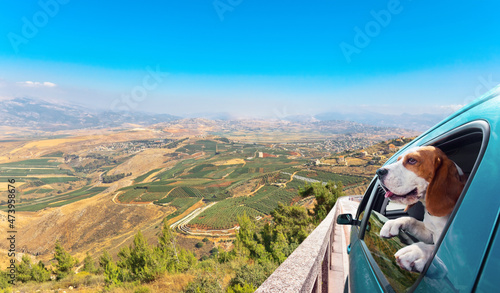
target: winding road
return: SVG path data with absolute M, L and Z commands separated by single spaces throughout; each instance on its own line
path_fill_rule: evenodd
M 286 172 L 280 172 L 283 174 L 287 175 L 291 175 L 291 177 L 296 179 L 298 180 L 305 181 L 311 183 L 321 182 L 324 185 L 328 184 L 325 182 L 309 178 L 301 176 L 295 175 L 295 173 L 293 174 Z

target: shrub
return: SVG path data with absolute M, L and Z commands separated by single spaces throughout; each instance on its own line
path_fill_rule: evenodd
M 222 289 L 221 285 L 216 278 L 207 274 L 203 274 L 205 275 L 198 276 L 194 281 L 190 283 L 184 291 L 186 293 L 197 293 L 201 292 L 220 293 L 224 292 Z
M 233 287 L 233 291 L 236 285 L 239 285 L 244 288 L 246 285 L 250 285 L 256 288 L 258 288 L 277 267 L 276 263 L 269 261 L 264 261 L 259 263 L 255 263 L 251 265 L 247 264 L 244 265 L 237 270 L 236 275 L 231 281 L 231 287 Z
M 257 288 L 250 284 L 245 283 L 242 287 L 240 284 L 237 284 L 228 288 L 227 293 L 253 293 Z

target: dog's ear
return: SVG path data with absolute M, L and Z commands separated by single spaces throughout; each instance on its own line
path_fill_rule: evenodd
M 435 161 L 435 173 L 427 189 L 425 200 L 426 204 L 426 208 L 431 215 L 440 217 L 445 216 L 451 213 L 459 197 L 464 186 L 464 184 L 453 161 L 447 158 L 445 154 L 438 150 Z

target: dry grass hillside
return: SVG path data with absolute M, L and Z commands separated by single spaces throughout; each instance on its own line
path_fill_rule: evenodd
M 92 185 L 108 187 L 106 191 L 96 196 L 55 208 L 46 208 L 37 212 L 16 212 L 17 239 L 16 244 L 17 251 L 35 255 L 42 260 L 47 261 L 51 259 L 56 240 L 60 240 L 64 247 L 81 260 L 87 251 L 94 255 L 100 254 L 105 247 L 115 256 L 118 248 L 124 244 L 129 244 L 140 228 L 149 239 L 156 239 L 155 233 L 161 228 L 161 222 L 165 216 L 173 212 L 173 208 L 166 206 L 148 205 L 122 205 L 112 202 L 113 192 L 122 187 L 130 185 L 134 178 L 152 169 L 165 167 L 172 163 L 163 155 L 174 150 L 169 149 L 147 149 L 112 169 L 113 173 L 132 172 L 133 176 L 108 184 L 98 184 L 97 179 L 97 174 L 91 174 L 87 176 L 92 179 Z M 0 143 L 0 163 L 12 162 L 29 159 L 36 159 L 46 154 L 58 151 L 75 154 L 84 153 L 98 146 L 106 143 L 145 139 L 149 139 L 159 135 L 150 129 L 142 130 L 118 132 L 85 133 L 81 136 L 31 141 L 4 142 Z M 0 211 L 0 233 L 6 236 L 6 212 Z M 83 183 L 77 181 L 72 184 L 74 189 L 78 189 Z M 0 264 L 7 259 L 7 254 L 2 253 L 0 257 Z M 21 190 L 20 196 L 30 188 L 22 190 L 22 183 L 18 183 L 17 187 Z M 0 250 L 6 249 L 7 242 L 0 242 Z M 47 184 L 41 187 L 48 190 L 51 185 Z M 35 195 L 30 194 L 22 197 L 27 199 Z M 5 184 L 1 184 L 2 190 L 6 190 Z M 62 185 L 67 183 L 58 183 L 53 185 Z M 56 160 L 62 162 L 60 158 Z
M 133 176 L 136 177 L 149 171 L 153 169 L 162 168 L 167 166 L 168 162 L 165 156 L 165 154 L 174 152 L 174 149 L 148 149 L 139 153 L 113 169 L 108 172 L 109 175 L 124 173 L 132 173 Z
M 161 228 L 161 222 L 166 215 L 172 212 L 171 208 L 154 205 L 120 205 L 112 202 L 109 194 L 104 194 L 61 207 L 52 209 L 48 209 L 35 213 L 26 212 L 18 214 L 17 220 L 18 230 L 17 236 L 18 250 L 34 255 L 39 254 L 40 260 L 51 260 L 56 240 L 60 240 L 64 247 L 81 260 L 88 250 L 92 255 L 100 253 L 105 248 L 115 255 L 119 247 L 130 242 L 139 229 L 149 238 L 154 238 L 155 233 Z M 0 232 L 4 234 L 6 225 L 2 225 Z M 2 249 L 6 248 L 2 242 Z

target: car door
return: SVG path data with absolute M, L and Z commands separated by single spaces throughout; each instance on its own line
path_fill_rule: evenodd
M 488 148 L 490 137 L 490 123 L 483 119 L 475 119 L 474 115 L 468 115 L 466 120 L 460 116 L 414 141 L 408 148 L 417 145 L 434 145 L 442 150 L 463 169 L 468 177 L 467 183 L 444 232 L 437 243 L 434 257 L 421 274 L 405 271 L 397 265 L 394 254 L 397 250 L 418 240 L 403 231 L 396 237 L 389 239 L 382 239 L 379 235 L 380 229 L 387 220 L 403 216 L 412 216 L 421 220 L 423 216 L 424 207 L 415 207 L 407 211 L 402 207 L 388 202 L 384 195 L 384 190 L 380 187 L 375 177 L 364 196 L 357 213 L 351 233 L 350 256 L 350 288 L 352 292 L 406 292 L 410 291 L 423 292 L 453 292 L 473 289 L 491 234 L 491 225 L 483 226 L 471 223 L 470 213 L 477 214 L 481 205 L 475 202 L 480 189 L 484 188 L 485 180 L 491 180 L 490 175 L 482 173 L 491 170 L 491 164 L 482 160 Z M 470 241 L 464 240 L 467 236 L 467 231 L 475 231 L 482 242 L 480 246 L 476 244 L 472 249 Z M 495 223 L 494 213 L 489 213 L 485 220 Z M 387 163 L 391 163 L 397 158 L 397 154 Z M 465 241 L 468 245 L 461 245 Z

